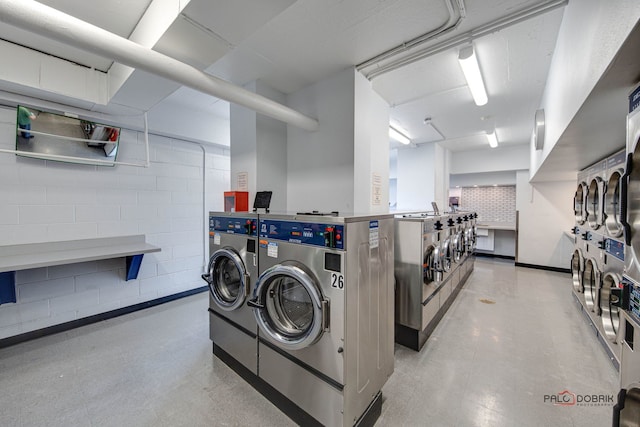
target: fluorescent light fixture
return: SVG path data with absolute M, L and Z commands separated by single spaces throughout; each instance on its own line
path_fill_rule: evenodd
M 485 87 L 473 46 L 468 46 L 460 49 L 458 59 L 464 75 L 476 105 L 481 106 L 487 103 L 488 99 Z
M 492 148 L 496 148 L 498 146 L 498 142 L 497 137 L 495 131 L 486 134 L 487 139 L 490 147 Z
M 389 128 L 389 137 L 405 145 L 407 145 L 411 143 L 411 139 L 404 134 L 398 130 L 391 126 Z

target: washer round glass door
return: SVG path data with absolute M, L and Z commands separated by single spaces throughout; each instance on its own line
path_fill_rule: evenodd
M 587 213 L 588 211 L 587 219 L 589 226 L 594 230 L 599 228 L 603 222 L 603 206 L 602 199 L 604 191 L 604 182 L 599 176 L 591 180 L 588 190 L 588 204 Z
M 254 309 L 254 314 L 260 330 L 272 342 L 282 348 L 289 350 L 295 350 L 307 347 L 314 343 L 322 336 L 329 313 L 327 303 L 322 297 L 317 281 L 301 266 L 296 263 L 275 265 L 264 271 L 259 277 L 254 293 L 255 298 L 250 304 Z
M 581 225 L 585 223 L 586 219 L 586 210 L 585 208 L 588 190 L 587 184 L 585 182 L 581 182 L 578 186 L 574 196 L 574 214 L 576 222 Z
M 232 311 L 242 306 L 248 293 L 248 282 L 249 280 L 245 265 L 236 251 L 228 246 L 217 250 L 211 257 L 208 268 L 208 280 L 210 292 L 214 301 L 219 308 L 226 311 Z
M 621 280 L 619 276 L 615 273 L 607 273 L 604 275 L 600 297 L 600 306 L 602 313 L 602 322 L 604 331 L 607 338 L 615 342 L 619 326 L 619 308 L 618 304 L 620 303 L 618 294 L 612 292 L 612 289 L 616 289 Z
M 439 248 L 434 245 L 429 245 L 424 253 L 423 262 L 423 283 L 428 284 L 432 282 L 437 279 L 438 267 L 438 258 L 440 257 L 440 253 Z
M 576 249 L 573 254 L 571 261 L 571 265 L 572 281 L 575 292 L 583 292 L 582 281 L 583 268 L 584 263 L 584 259 L 579 249 Z
M 614 237 L 620 237 L 623 233 L 623 227 L 620 221 L 620 180 L 622 176 L 621 171 L 614 171 L 611 175 L 608 181 L 605 196 L 605 224 L 608 234 Z
M 451 268 L 452 256 L 452 251 L 450 239 L 448 237 L 442 242 L 440 258 L 441 269 L 445 272 L 449 272 Z
M 595 308 L 597 291 L 599 286 L 600 274 L 594 259 L 588 259 L 585 263 L 585 268 L 582 279 L 585 298 L 585 305 L 590 311 Z

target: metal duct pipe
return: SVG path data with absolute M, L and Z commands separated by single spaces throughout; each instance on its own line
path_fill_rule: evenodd
M 138 68 L 179 83 L 194 89 L 245 107 L 270 117 L 309 131 L 315 131 L 318 127 L 318 121 L 288 107 L 216 77 L 205 73 L 189 65 L 170 57 L 139 45 L 131 41 L 32 0 L 0 0 L 0 21 L 99 55 L 131 67 Z

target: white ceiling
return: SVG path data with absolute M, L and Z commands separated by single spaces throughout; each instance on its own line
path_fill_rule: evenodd
M 240 85 L 259 79 L 281 92 L 288 94 L 341 70 L 361 63 L 385 51 L 439 27 L 448 20 L 447 2 L 461 0 L 272 0 L 268 2 L 261 0 L 192 0 L 157 45 L 157 49 Z M 540 102 L 563 11 L 561 7 L 473 40 L 487 87 L 490 102 L 480 108 L 474 104 L 457 62 L 459 43 L 441 52 L 372 79 L 373 88 L 391 105 L 391 121 L 403 128 L 416 144 L 433 140 L 433 129 L 424 125 L 424 117 L 432 117 L 431 124 L 446 138 L 439 143 L 451 150 L 470 150 L 488 147 L 483 133 L 496 129 L 501 146 L 529 143 L 534 113 Z M 106 0 L 99 2 L 84 2 L 77 0 L 41 0 L 45 4 L 127 38 L 149 5 L 150 0 Z M 183 87 L 167 86 L 162 92 L 147 75 L 132 78 L 125 87 L 132 96 L 118 95 L 117 103 L 151 107 L 160 102 L 228 117 L 228 103 Z M 550 0 L 465 0 L 465 15 L 457 28 L 425 44 L 426 47 L 454 39 L 520 10 L 544 3 Z M 0 23 L 1 38 L 104 71 L 109 69 L 111 62 Z M 223 48 L 211 56 L 211 45 L 207 43 L 213 36 Z M 182 37 L 195 26 L 202 30 L 203 37 Z M 198 62 L 197 52 L 211 58 L 212 63 Z

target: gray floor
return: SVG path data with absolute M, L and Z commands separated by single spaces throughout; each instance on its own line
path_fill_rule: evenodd
M 383 390 L 383 412 L 377 426 L 611 426 L 611 406 L 557 406 L 544 402 L 544 396 L 568 390 L 578 395 L 617 394 L 617 373 L 572 301 L 569 275 L 515 267 L 510 263 L 477 259 L 475 272 L 420 354 L 397 345 L 395 371 Z M 207 294 L 200 294 L 144 311 L 0 350 L 0 426 L 287 426 L 293 423 L 212 354 L 208 333 Z

